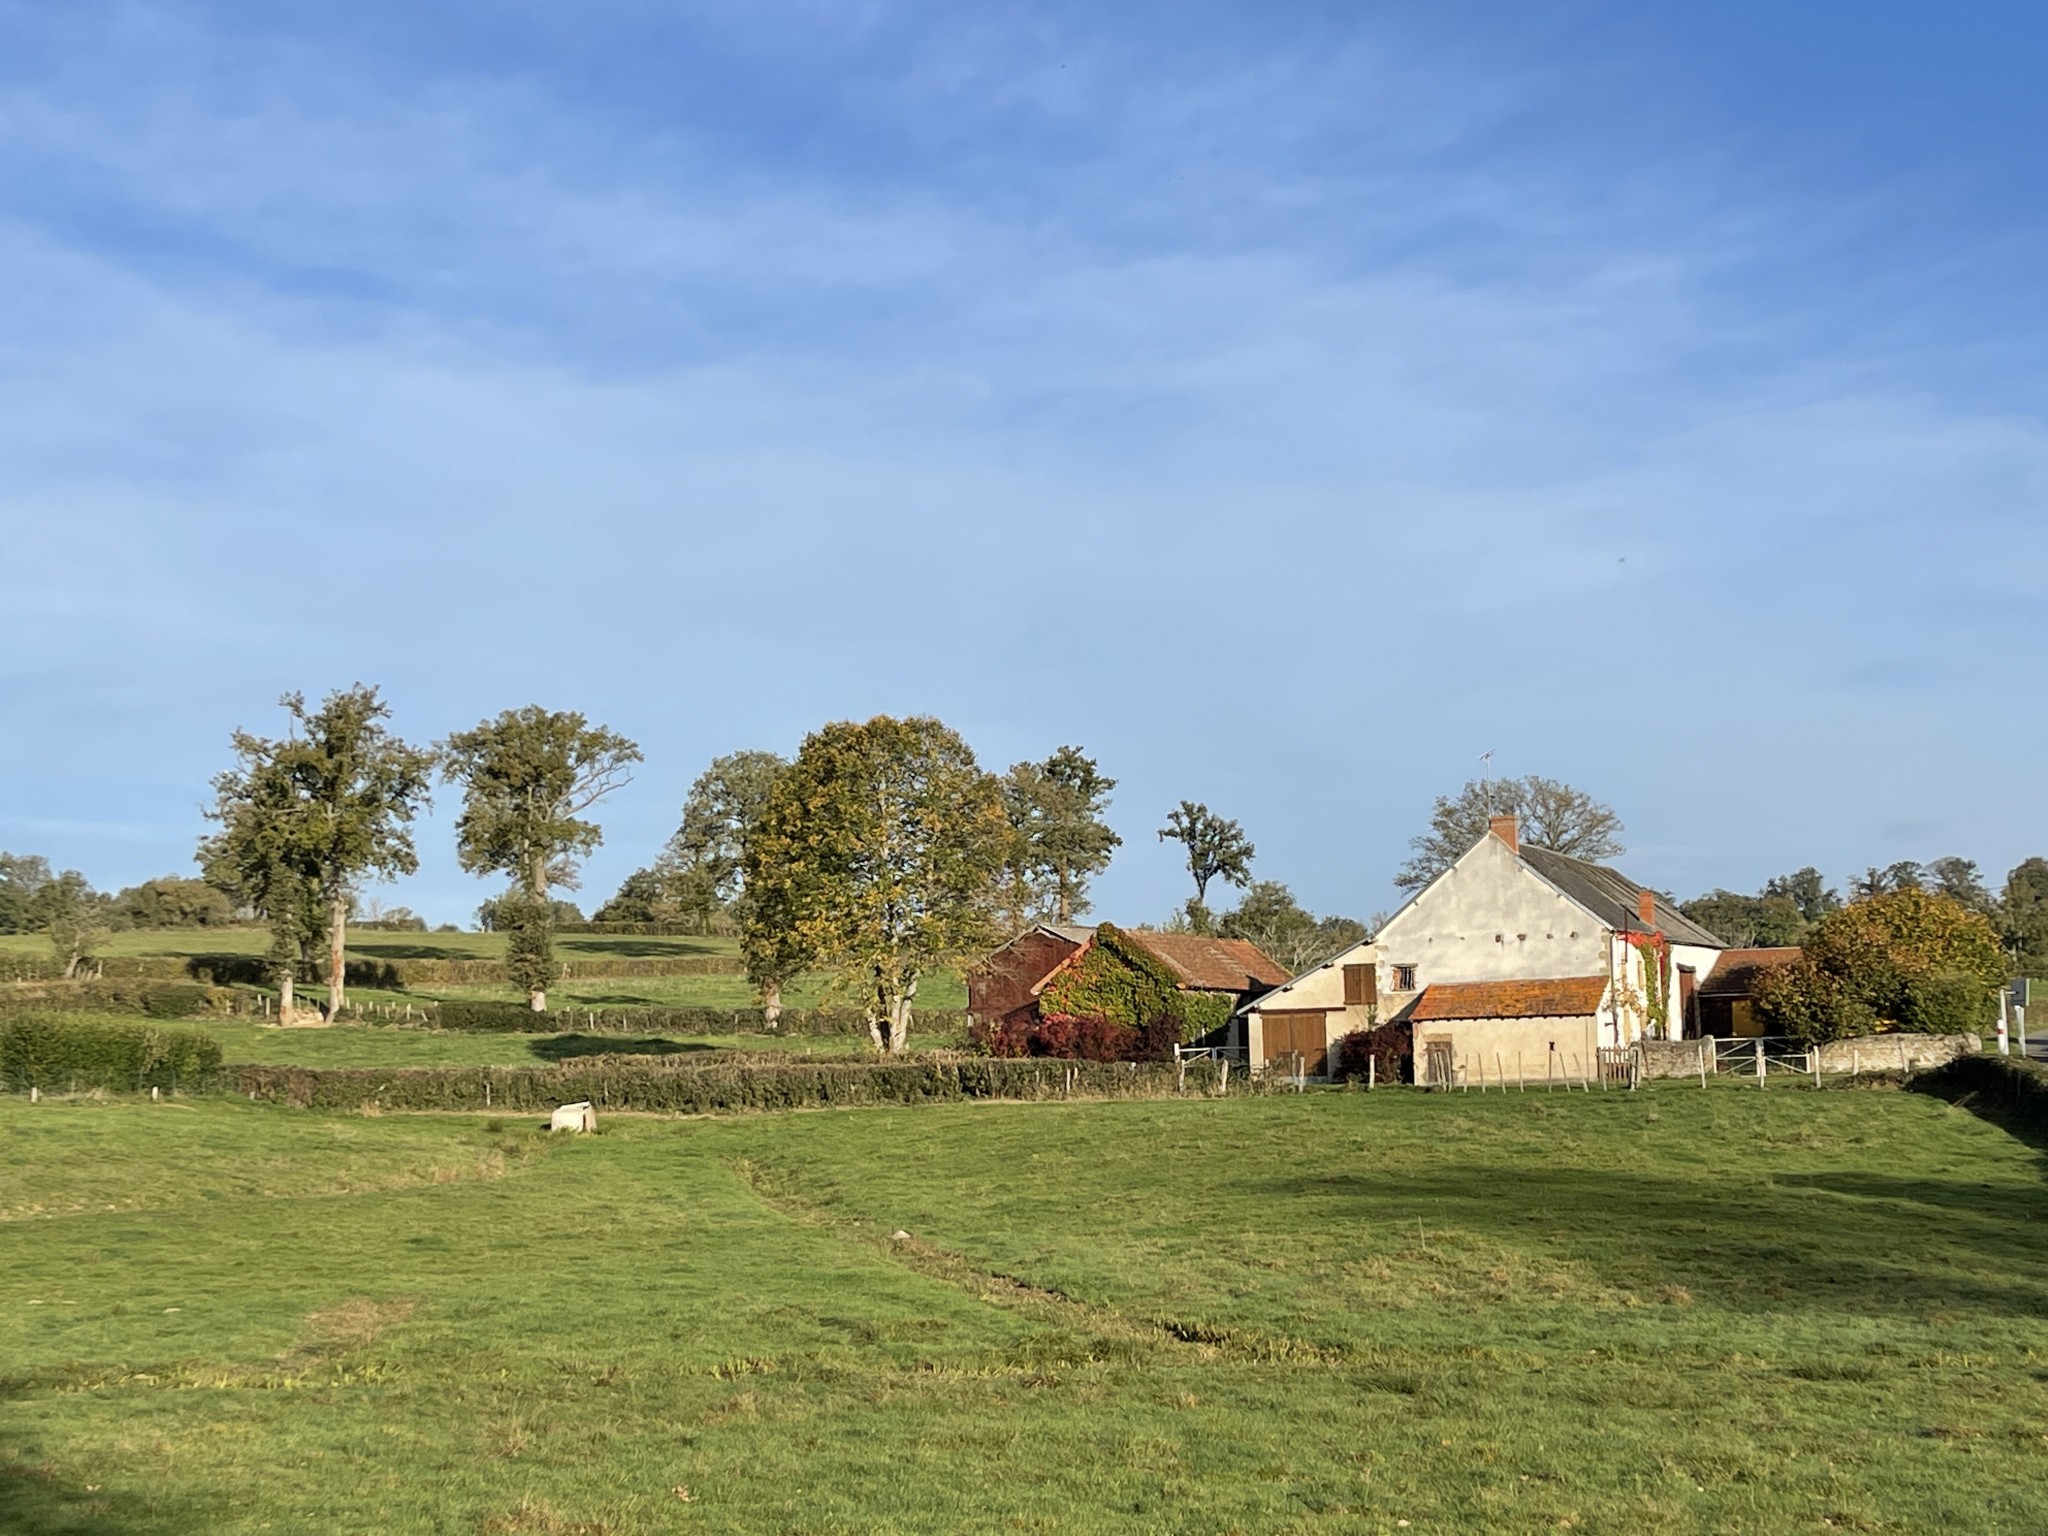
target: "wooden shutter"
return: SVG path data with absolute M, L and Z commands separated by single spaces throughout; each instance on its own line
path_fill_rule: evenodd
M 1369 1006 L 1376 1003 L 1376 965 L 1361 964 L 1343 966 L 1344 999 L 1346 1006 Z

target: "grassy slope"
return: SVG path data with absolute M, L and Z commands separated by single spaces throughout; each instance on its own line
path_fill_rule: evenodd
M 600 1138 L 548 1143 L 527 1127 L 455 1118 L 334 1119 L 238 1104 L 0 1104 L 0 1217 L 0 1356 L 14 1371 L 0 1415 L 0 1525 L 12 1531 L 1310 1531 L 1582 1529 L 1611 1531 L 2038 1530 L 2048 1526 L 2047 1206 L 2036 1152 L 1934 1100 L 1891 1094 L 1716 1089 L 1581 1096 L 1316 1095 L 1243 1101 L 933 1108 L 690 1122 L 610 1120 Z
M 456 1065 L 540 1065 L 573 1057 L 611 1053 L 688 1056 L 716 1050 L 777 1051 L 837 1056 L 873 1054 L 865 1036 L 798 1037 L 751 1034 L 696 1036 L 680 1039 L 604 1034 L 470 1034 L 362 1025 L 285 1029 L 238 1021 L 198 1020 L 192 1024 L 220 1040 L 228 1063 L 286 1064 L 310 1067 L 426 1067 Z
M 550 990 L 550 1001 L 559 1006 L 707 1006 L 747 1008 L 757 1005 L 756 993 L 743 976 L 637 977 L 606 978 L 599 974 L 606 959 L 681 957 L 700 955 L 737 956 L 737 941 L 722 938 L 571 934 L 557 937 L 557 955 L 573 972 Z M 353 957 L 378 960 L 427 959 L 494 959 L 503 956 L 503 935 L 478 933 L 392 933 L 352 930 L 347 951 Z M 239 929 L 131 931 L 110 935 L 99 951 L 106 956 L 188 956 L 208 954 L 262 954 L 269 940 L 260 929 Z M 508 985 L 420 985 L 408 993 L 356 989 L 362 1000 L 514 997 Z M 965 986 L 958 972 L 947 968 L 934 973 L 922 983 L 919 1002 L 930 1009 L 957 1009 L 966 1006 Z M 801 977 L 786 990 L 785 1001 L 790 1007 L 811 1007 L 830 1001 L 824 977 Z M 39 935 L 0 935 L 0 953 L 47 955 L 49 942 Z M 324 996 L 324 988 L 310 987 L 308 996 Z

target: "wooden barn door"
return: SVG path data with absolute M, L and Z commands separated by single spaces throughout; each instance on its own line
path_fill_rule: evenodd
M 1283 1011 L 1262 1011 L 1264 1030 L 1264 1060 L 1269 1063 L 1277 1061 L 1287 1062 L 1293 1053 L 1301 1053 L 1305 1074 L 1313 1076 L 1327 1075 L 1326 1013 L 1322 1010 L 1287 1010 Z

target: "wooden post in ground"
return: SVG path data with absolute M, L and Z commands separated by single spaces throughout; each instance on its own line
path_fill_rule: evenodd
M 1700 1042 L 1699 1054 L 1699 1072 L 1702 1089 L 1706 1090 L 1707 1084 L 1706 1053 L 1706 1042 L 1703 1038 Z
M 1755 1042 L 1754 1046 L 1757 1084 L 1761 1088 L 1765 1086 L 1766 1064 L 1762 1041 L 1759 1037 Z
M 1368 1055 L 1368 1090 L 1370 1091 L 1376 1087 L 1376 1055 Z
M 1810 1046 L 1808 1054 L 1811 1073 L 1816 1087 L 1821 1086 L 1820 1054 L 1818 1046 Z

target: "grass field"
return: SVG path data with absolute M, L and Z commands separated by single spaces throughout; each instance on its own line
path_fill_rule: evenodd
M 692 1036 L 685 1038 L 639 1037 L 614 1033 L 476 1034 L 361 1025 L 283 1029 L 242 1021 L 199 1019 L 191 1024 L 220 1040 L 227 1063 L 284 1064 L 311 1067 L 417 1067 L 495 1065 L 538 1065 L 584 1056 L 611 1054 L 694 1056 L 717 1050 L 769 1051 L 826 1056 L 873 1056 L 872 1046 L 865 1035 L 793 1036 L 750 1034 Z
M 1261 1099 L 934 1107 L 695 1121 L 608 1119 L 599 1137 L 550 1141 L 528 1124 L 455 1117 L 329 1117 L 225 1101 L 0 1104 L 0 1468 L 0 1528 L 23 1533 L 1017 1531 L 2040 1531 L 2048 1524 L 2048 1213 L 2039 1152 L 1961 1111 L 1915 1094 L 1663 1086 L 1635 1095 L 1436 1096 L 1329 1092 Z
M 550 989 L 549 1001 L 556 1006 L 698 1006 L 752 1008 L 759 1002 L 754 989 L 742 975 L 659 977 L 602 975 L 605 961 L 696 956 L 737 957 L 737 941 L 723 938 L 569 934 L 556 938 L 556 954 L 571 971 Z M 260 929 L 141 930 L 110 935 L 97 951 L 102 957 L 186 957 L 211 954 L 263 954 L 269 939 Z M 394 933 L 352 929 L 347 950 L 352 958 L 391 961 L 410 959 L 501 959 L 505 936 L 482 933 Z M 353 995 L 368 1000 L 506 999 L 516 995 L 507 984 L 417 984 L 407 991 L 356 988 Z M 965 1008 L 965 984 L 956 968 L 941 968 L 923 979 L 918 1004 L 931 1009 Z M 799 976 L 785 990 L 785 1005 L 801 1009 L 844 1000 L 831 996 L 825 976 Z M 0 935 L 0 954 L 48 955 L 48 941 L 40 935 Z M 303 988 L 308 998 L 324 998 L 324 987 Z
M 759 1006 L 755 991 L 743 976 L 563 978 L 548 990 L 550 1006 L 708 1006 L 741 1009 Z M 934 1009 L 960 1009 L 966 1006 L 965 984 L 956 971 L 942 969 L 922 980 L 917 999 L 918 1006 Z M 849 1006 L 845 999 L 833 996 L 822 976 L 803 976 L 784 989 L 784 1005 L 793 1008 L 810 1008 L 825 1005 Z M 403 994 L 414 999 L 475 998 L 503 998 L 513 995 L 505 985 L 420 985 Z M 397 998 L 401 994 L 360 992 L 363 998 Z

